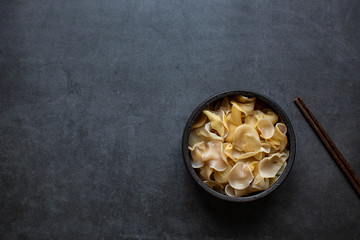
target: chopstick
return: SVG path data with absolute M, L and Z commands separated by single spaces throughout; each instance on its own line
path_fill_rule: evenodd
M 344 157 L 333 142 L 310 110 L 305 103 L 301 97 L 299 97 L 294 100 L 295 103 L 301 111 L 308 122 L 314 130 L 323 143 L 344 174 L 360 198 L 360 180 L 359 178 Z

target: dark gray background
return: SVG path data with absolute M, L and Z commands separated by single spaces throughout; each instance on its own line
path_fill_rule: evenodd
M 55 0 L 9 1 L 0 3 L 0 204 L 0 239 L 281 239 L 360 239 L 360 201 L 352 188 L 293 103 L 295 97 L 302 96 L 357 173 L 360 174 L 360 141 L 359 128 L 360 110 L 358 96 L 360 89 L 360 1 L 354 0 L 285 1 L 193 0 L 179 1 Z M 280 104 L 290 117 L 297 135 L 298 150 L 294 166 L 288 178 L 279 189 L 264 199 L 249 204 L 231 204 L 211 198 L 197 187 L 184 166 L 181 151 L 181 135 L 187 119 L 195 107 L 206 98 L 222 90 L 255 90 L 272 98 Z

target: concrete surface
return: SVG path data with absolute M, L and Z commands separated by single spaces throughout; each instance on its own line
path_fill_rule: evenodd
M 43 0 L 0 2 L 0 239 L 360 239 L 360 201 L 354 191 L 293 103 L 295 97 L 302 96 L 354 169 L 360 176 L 359 94 L 360 84 L 360 2 L 355 0 L 284 1 L 192 0 L 177 1 L 163 0 L 144 1 L 92 0 L 67 1 Z M 294 166 L 288 178 L 281 187 L 267 198 L 248 204 L 230 204 L 211 198 L 197 187 L 185 168 L 181 153 L 181 135 L 187 119 L 194 108 L 203 100 L 213 94 L 230 89 L 256 90 L 276 100 L 288 114 L 293 123 L 297 135 L 298 151 Z

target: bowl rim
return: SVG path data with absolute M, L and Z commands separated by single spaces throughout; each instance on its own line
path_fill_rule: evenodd
M 247 90 L 228 90 L 216 94 L 209 97 L 198 105 L 189 117 L 184 129 L 182 139 L 182 149 L 183 159 L 187 169 L 190 174 L 200 187 L 213 196 L 223 200 L 234 202 L 245 202 L 254 201 L 269 195 L 271 193 L 281 185 L 287 177 L 294 163 L 296 151 L 296 139 L 294 130 L 290 120 L 284 110 L 272 99 L 260 93 Z M 280 116 L 287 128 L 287 134 L 289 150 L 290 154 L 287 160 L 287 165 L 284 171 L 280 176 L 280 177 L 271 187 L 266 190 L 255 193 L 253 195 L 240 197 L 234 197 L 225 195 L 218 192 L 205 185 L 200 178 L 191 164 L 190 152 L 188 148 L 188 140 L 191 129 L 192 126 L 198 116 L 206 106 L 228 96 L 232 96 L 234 95 L 242 95 L 248 97 L 254 97 L 266 103 L 270 109 Z

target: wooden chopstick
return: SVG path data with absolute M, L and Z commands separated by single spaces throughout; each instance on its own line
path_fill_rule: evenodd
M 310 110 L 305 103 L 301 97 L 297 97 L 294 101 L 303 114 L 306 119 L 311 126 L 315 131 L 319 137 L 338 165 L 360 198 L 360 180 L 359 178 L 344 157 L 333 142 Z

